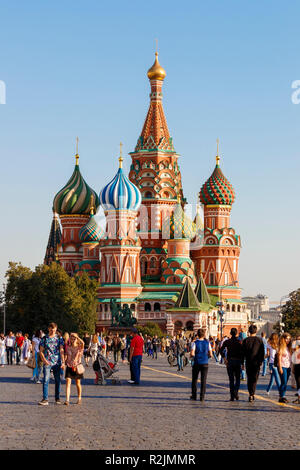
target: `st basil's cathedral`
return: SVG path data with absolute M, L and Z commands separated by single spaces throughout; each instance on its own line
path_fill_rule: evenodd
M 53 202 L 53 219 L 44 264 L 59 262 L 70 276 L 86 272 L 98 281 L 97 331 L 109 330 L 111 323 L 110 300 L 115 299 L 120 308 L 129 306 L 137 320 L 137 324 L 142 325 L 150 321 L 157 323 L 164 332 L 170 335 L 180 331 L 195 331 L 200 327 L 205 328 L 209 335 L 220 336 L 222 321 L 222 332 L 227 335 L 232 327 L 246 328 L 248 316 L 245 304 L 241 299 L 238 277 L 241 242 L 240 237 L 230 225 L 230 212 L 236 196 L 233 187 L 221 170 L 219 152 L 216 157 L 216 165 L 211 175 L 200 189 L 196 216 L 193 220 L 189 218 L 184 209 L 187 202 L 184 196 L 177 154 L 169 131 L 162 104 L 162 86 L 167 73 L 159 63 L 157 51 L 154 64 L 148 71 L 151 91 L 149 109 L 134 151 L 130 153 L 132 161 L 128 177 L 123 170 L 123 159 L 121 151 L 116 175 L 98 194 L 85 181 L 80 171 L 78 149 L 75 156 L 75 166 L 72 176 L 66 184 L 56 195 Z M 105 230 L 99 226 L 95 216 L 101 204 L 106 220 Z M 204 219 L 200 213 L 200 203 L 203 209 Z

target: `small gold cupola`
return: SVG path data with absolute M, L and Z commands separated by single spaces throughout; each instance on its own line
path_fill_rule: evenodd
M 152 80 L 159 80 L 163 81 L 164 80 L 166 76 L 166 72 L 163 67 L 159 64 L 158 57 L 158 52 L 156 52 L 155 55 L 155 61 L 152 67 L 148 70 L 147 74 L 149 79 Z

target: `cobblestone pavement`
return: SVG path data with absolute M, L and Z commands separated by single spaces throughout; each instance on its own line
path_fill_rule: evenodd
M 300 407 L 296 405 L 280 406 L 277 401 L 278 395 L 275 389 L 268 398 L 264 391 L 269 377 L 259 379 L 256 402 L 248 403 L 246 384 L 242 382 L 239 402 L 229 402 L 228 384 L 226 368 L 210 361 L 206 402 L 190 401 L 191 367 L 187 366 L 183 372 L 177 372 L 177 368 L 168 366 L 166 357 L 159 354 L 158 360 L 144 357 L 141 386 L 128 385 L 129 369 L 128 364 L 121 364 L 119 375 L 122 385 L 94 385 L 94 373 L 91 367 L 87 368 L 83 382 L 83 401 L 81 406 L 76 405 L 76 388 L 72 383 L 71 402 L 69 407 L 54 404 L 54 382 L 49 385 L 49 407 L 44 407 L 36 405 L 42 397 L 42 385 L 30 383 L 31 370 L 24 366 L 6 366 L 0 369 L 0 406 L 1 428 L 0 449 L 104 449 L 111 450 L 122 449 L 135 450 L 254 449 L 300 449 Z M 287 399 L 294 400 L 294 390 L 288 389 Z M 62 387 L 62 401 L 65 396 L 65 386 L 63 382 Z

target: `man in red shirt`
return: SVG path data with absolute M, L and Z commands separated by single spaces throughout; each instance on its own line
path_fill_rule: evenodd
M 138 385 L 140 384 L 140 371 L 143 353 L 144 341 L 138 333 L 137 329 L 133 328 L 132 332 L 133 338 L 130 344 L 130 354 L 129 358 L 131 375 L 131 380 L 128 381 L 128 383 Z
M 22 350 L 24 344 L 24 340 L 25 340 L 22 334 L 22 332 L 18 332 L 16 335 L 16 364 L 19 365 L 20 365 L 21 356 Z

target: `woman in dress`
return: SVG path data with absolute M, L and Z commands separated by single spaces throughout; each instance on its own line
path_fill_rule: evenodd
M 70 398 L 71 384 L 72 379 L 75 380 L 77 390 L 78 398 L 77 404 L 81 404 L 82 389 L 81 384 L 81 380 L 83 377 L 84 368 L 83 367 L 81 361 L 84 348 L 84 342 L 79 337 L 76 333 L 70 333 L 70 339 L 69 344 L 65 344 L 65 357 L 66 371 L 65 375 L 66 381 L 66 398 L 65 405 L 69 405 Z
M 271 374 L 269 383 L 267 387 L 266 393 L 269 395 L 270 391 L 272 388 L 275 379 L 275 381 L 279 392 L 280 386 L 280 379 L 278 369 L 274 364 L 275 355 L 276 355 L 278 348 L 278 343 L 279 341 L 278 334 L 274 333 L 272 333 L 267 343 L 267 355 L 269 359 L 269 366 L 270 374 Z
M 280 338 L 279 342 L 278 355 L 278 369 L 280 377 L 281 382 L 279 390 L 279 402 L 284 403 L 288 403 L 288 401 L 285 397 L 286 392 L 287 388 L 287 384 L 291 373 L 291 361 L 292 349 L 291 336 L 287 333 L 283 333 Z

